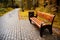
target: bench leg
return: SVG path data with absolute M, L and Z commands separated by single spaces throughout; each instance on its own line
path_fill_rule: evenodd
M 49 32 L 50 30 L 50 34 L 52 34 L 52 28 L 50 28 Z
M 31 24 L 31 19 L 30 22 Z
M 50 33 L 51 35 L 52 33 L 52 27 L 48 27 L 48 29 Z
M 43 37 L 43 34 L 44 28 L 40 28 L 40 36 Z
M 40 35 L 42 38 L 43 33 L 42 35 L 42 30 L 40 30 Z
M 29 20 L 31 24 L 31 20 L 29 18 Z

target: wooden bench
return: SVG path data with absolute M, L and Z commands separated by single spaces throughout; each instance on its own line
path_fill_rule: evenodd
M 34 16 L 34 12 L 29 12 L 29 20 L 31 24 L 33 22 L 36 26 L 37 24 L 38 29 L 39 27 L 40 33 L 41 38 L 43 34 L 43 33 L 46 28 L 49 30 L 50 34 L 52 34 L 52 27 L 55 16 L 55 15 L 50 14 L 38 11 L 36 12 L 36 16 Z M 50 24 L 49 24 L 46 22 L 42 20 L 41 20 L 38 18 L 36 17 L 40 17 L 50 22 Z

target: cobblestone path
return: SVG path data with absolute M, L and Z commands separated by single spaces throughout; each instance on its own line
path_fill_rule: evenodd
M 18 13 L 17 9 L 13 11 L 12 12 L 12 13 L 7 14 L 1 17 L 0 18 L 0 40 L 57 40 L 57 37 L 54 35 L 48 35 L 41 38 L 39 32 L 39 31 L 34 25 L 30 24 L 29 20 L 20 20 L 18 19 L 18 15 L 17 11 Z

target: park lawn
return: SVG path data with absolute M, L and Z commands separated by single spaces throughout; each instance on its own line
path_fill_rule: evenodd
M 23 11 L 25 12 L 19 11 L 19 15 L 20 19 L 27 19 L 28 17 L 28 11 Z
M 14 9 L 12 8 L 8 7 L 10 8 L 0 8 L 0 16 L 2 16 L 8 12 Z
M 57 28 L 60 28 L 60 13 L 56 13 L 56 17 L 55 17 L 53 26 Z

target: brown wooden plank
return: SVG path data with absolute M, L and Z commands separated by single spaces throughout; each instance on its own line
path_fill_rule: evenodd
M 54 17 L 55 16 L 47 13 L 46 13 L 38 11 L 37 12 L 37 16 L 39 16 L 46 19 L 47 20 L 51 22 L 52 22 L 52 21 Z
M 38 19 L 34 17 L 31 17 L 33 18 L 29 18 L 40 28 L 42 23 L 43 23 L 43 21 Z

